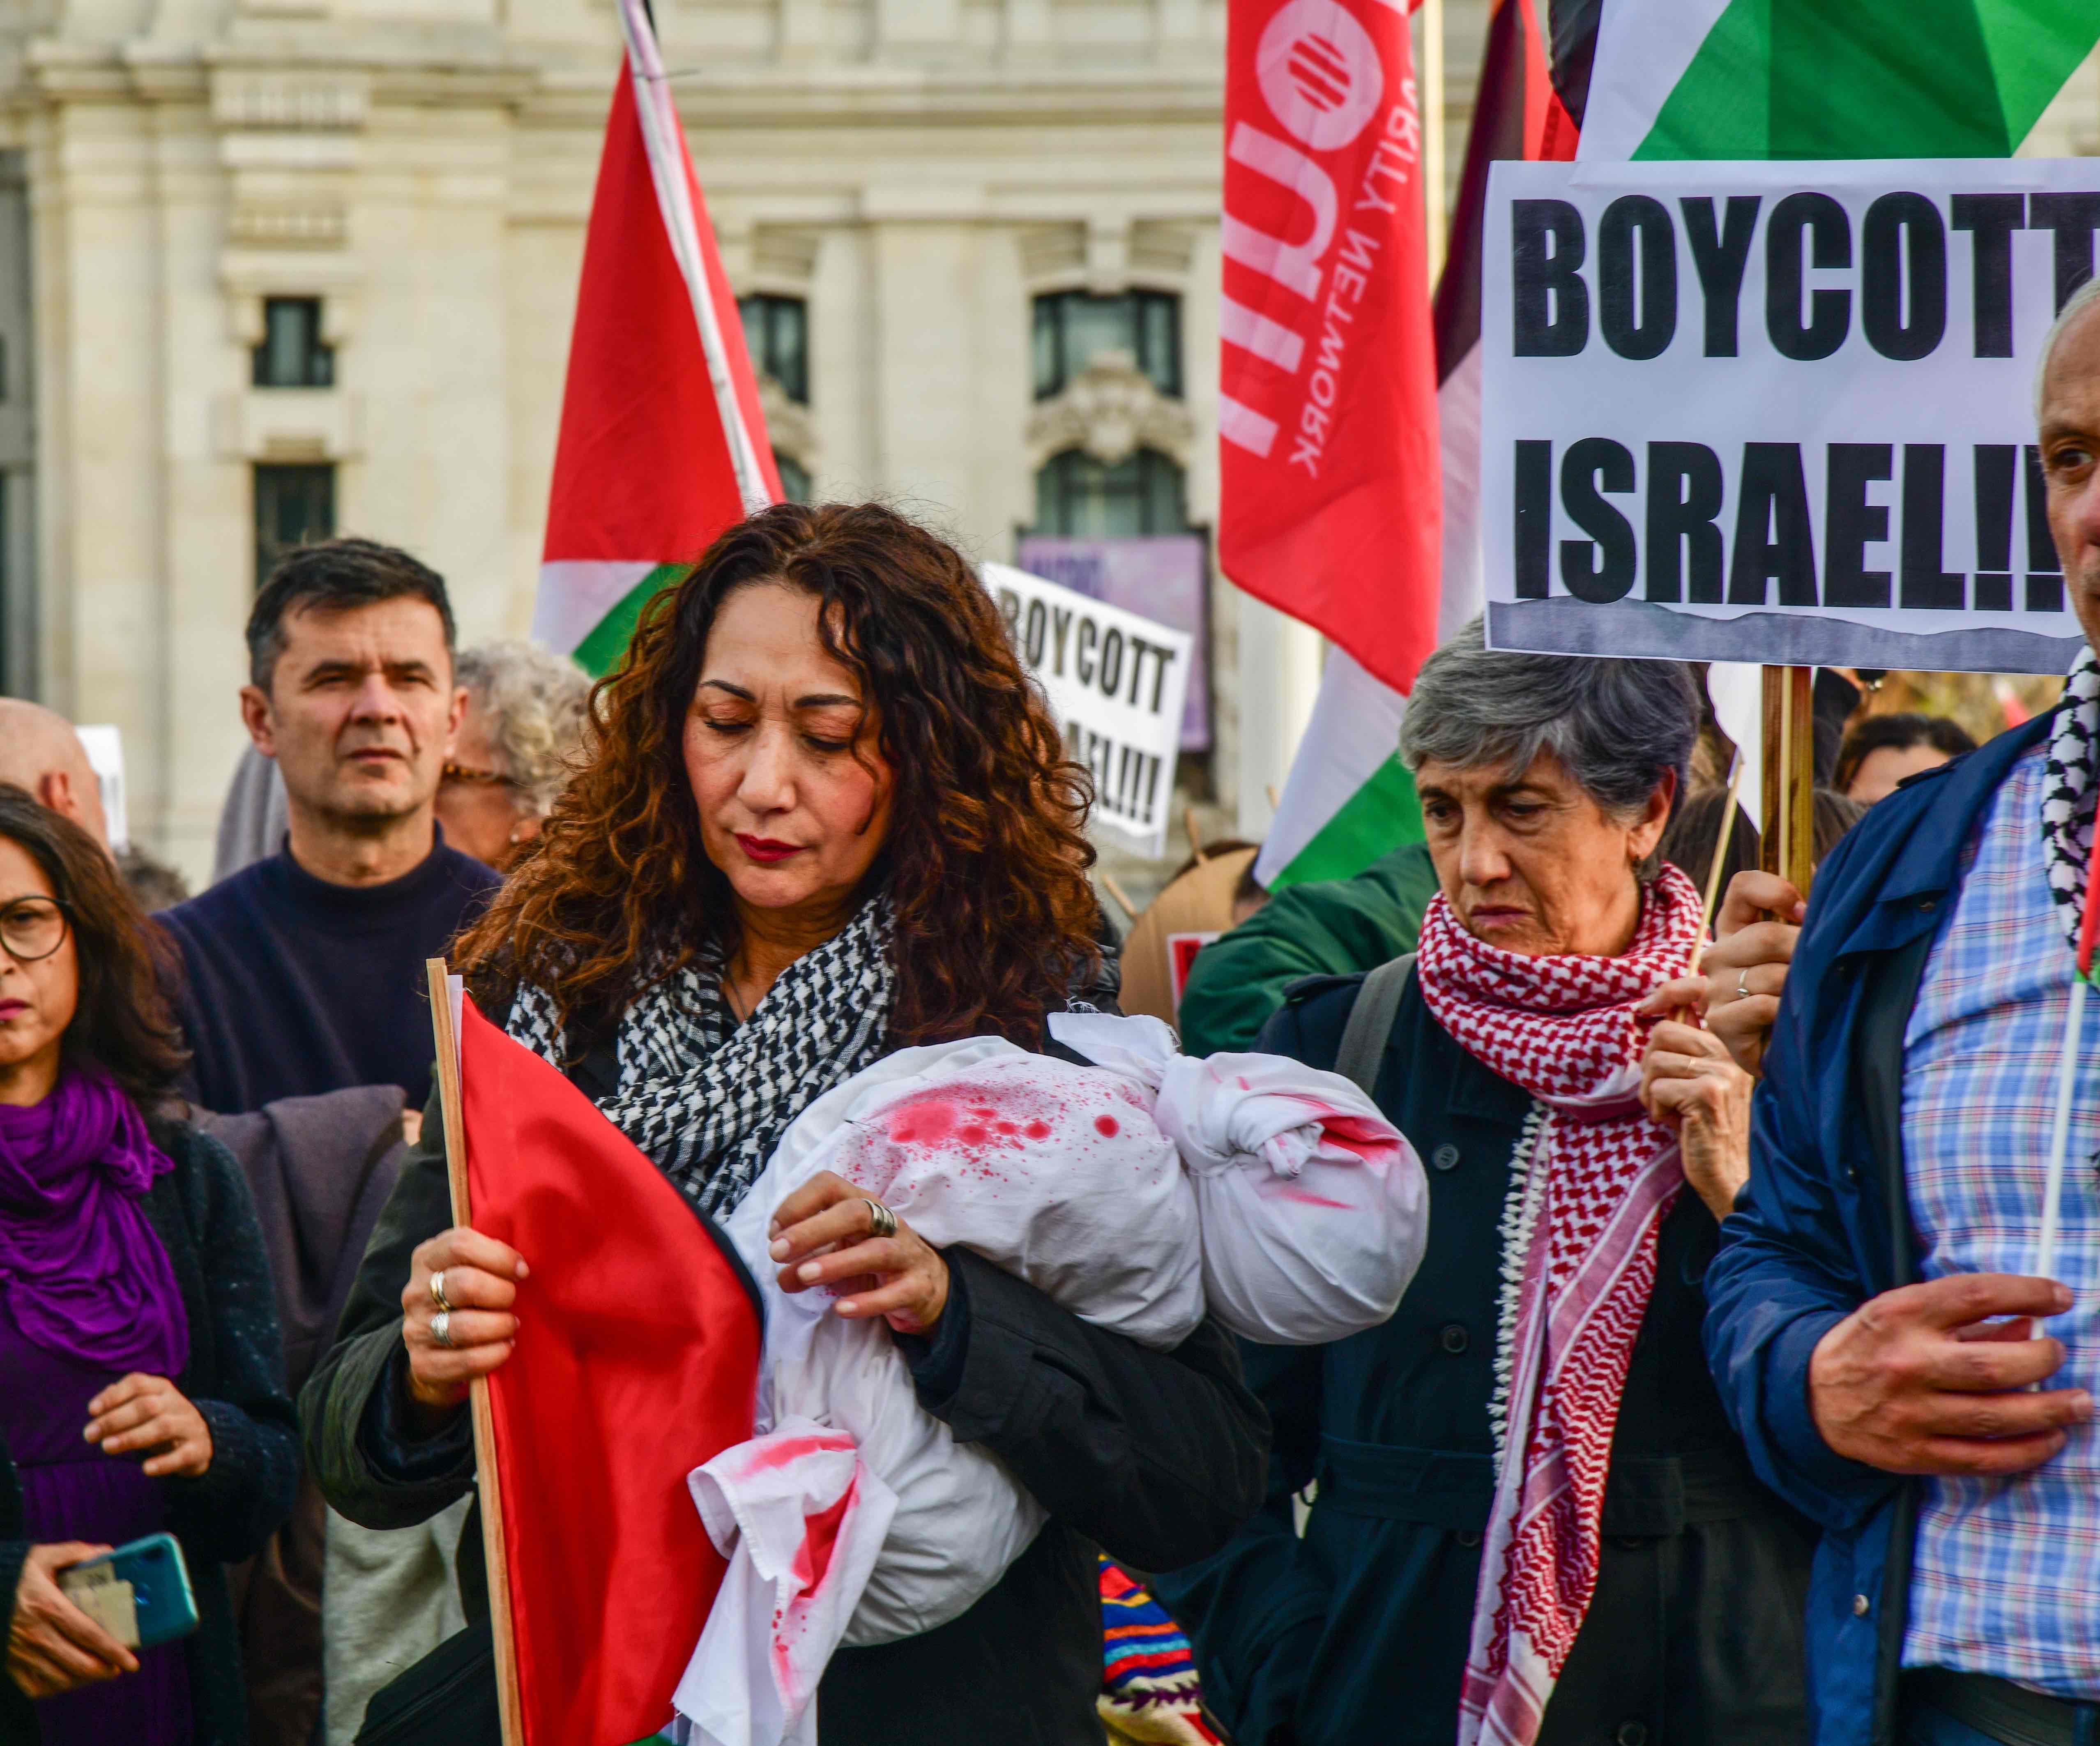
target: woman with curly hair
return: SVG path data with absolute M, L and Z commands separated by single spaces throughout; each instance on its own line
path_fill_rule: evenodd
M 461 952 L 485 1007 L 567 1074 L 706 1214 L 726 1217 L 748 1190 L 787 1126 L 816 1097 L 898 1047 L 990 1034 L 1045 1051 L 1048 1015 L 1105 1001 L 1083 822 L 1089 788 L 1016 659 L 994 606 L 952 547 L 883 507 L 781 505 L 730 529 L 683 580 L 645 609 L 625 659 L 600 687 L 592 756 Z M 843 1179 L 821 1175 L 782 1205 L 772 1251 L 784 1290 L 840 1285 L 838 1315 L 888 1320 L 925 1409 L 1002 1458 L 1052 1520 L 994 1589 L 959 1619 L 915 1638 L 836 1655 L 818 1692 L 823 1746 L 946 1738 L 1097 1746 L 1101 1633 L 1094 1547 L 1144 1568 L 1180 1566 L 1221 1545 L 1260 1501 L 1263 1426 L 1225 1335 L 1209 1322 L 1173 1352 L 1154 1352 L 1067 1314 L 1031 1286 L 959 1247 L 939 1251 Z M 322 1488 L 342 1513 L 376 1528 L 424 1520 L 473 1483 L 467 1386 L 509 1357 L 528 1257 L 450 1221 L 435 1111 L 421 1152 L 382 1218 L 332 1351 L 303 1396 L 310 1450 Z M 478 1534 L 461 1547 L 465 1595 L 482 1607 Z

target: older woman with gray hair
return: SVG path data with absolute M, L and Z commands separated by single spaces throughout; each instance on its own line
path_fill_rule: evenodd
M 507 871 L 536 837 L 567 780 L 583 739 L 589 716 L 589 678 L 572 662 L 525 642 L 498 641 L 463 650 L 457 657 L 457 681 L 468 691 L 468 705 L 441 779 L 435 809 L 448 844 L 500 871 Z
M 1207 1697 L 1238 1740 L 1273 1746 L 1529 1746 L 1793 1745 L 1805 1735 L 1802 1615 L 1811 1533 L 1755 1479 L 1710 1381 L 1701 1347 L 1701 1277 L 1735 1188 L 1641 1103 L 1645 995 L 1686 969 L 1699 944 L 1701 896 L 1657 851 L 1684 783 L 1697 719 L 1692 681 L 1679 664 L 1488 651 L 1476 620 L 1423 665 L 1409 701 L 1400 749 L 1414 778 L 1438 884 L 1414 954 L 1365 976 L 1319 977 L 1297 985 L 1257 1045 L 1358 1079 L 1431 1165 L 1431 1245 L 1409 1293 L 1385 1325 L 1320 1349 L 1246 1348 L 1247 1373 L 1275 1422 L 1268 1506 L 1224 1552 L 1157 1585 L 1195 1642 Z

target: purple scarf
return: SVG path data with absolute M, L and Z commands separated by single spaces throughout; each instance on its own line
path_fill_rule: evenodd
M 48 1351 L 116 1371 L 176 1377 L 187 1363 L 190 1343 L 187 1317 L 166 1250 L 139 1204 L 156 1177 L 172 1168 L 172 1161 L 154 1145 L 138 1109 L 108 1078 L 68 1069 L 45 1101 L 28 1108 L 0 1104 L 0 1292 L 24 1337 Z

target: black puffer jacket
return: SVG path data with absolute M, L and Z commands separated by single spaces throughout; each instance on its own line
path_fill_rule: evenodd
M 951 1250 L 951 1306 L 935 1343 L 904 1342 L 924 1405 L 957 1435 L 997 1453 L 1052 1518 L 1034 1545 L 968 1614 L 920 1638 L 836 1656 L 819 1692 L 822 1746 L 894 1746 L 901 1741 L 997 1740 L 1004 1746 L 1101 1746 L 1096 1704 L 1103 1676 L 1096 1547 L 1139 1569 L 1178 1567 L 1221 1548 L 1261 1503 L 1267 1436 L 1263 1410 L 1242 1385 L 1233 1341 L 1209 1321 L 1173 1353 L 1155 1352 L 1077 1320 L 1033 1287 L 963 1250 Z M 429 1442 L 409 1442 L 391 1405 L 406 1382 L 399 1303 L 414 1247 L 451 1224 L 440 1119 L 433 1099 L 421 1142 L 377 1227 L 337 1336 L 300 1397 L 309 1455 L 323 1493 L 342 1515 L 371 1528 L 396 1528 L 427 1519 L 473 1485 L 474 1457 L 466 1414 Z M 488 1610 L 479 1528 L 470 1520 L 458 1568 L 470 1617 Z M 589 1091 L 588 1059 L 572 1075 Z

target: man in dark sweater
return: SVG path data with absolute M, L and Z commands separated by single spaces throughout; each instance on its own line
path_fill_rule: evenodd
M 192 1051 L 194 1100 L 221 1114 L 251 1111 L 277 1100 L 367 1084 L 399 1085 L 415 1109 L 427 1097 L 433 1056 L 424 967 L 479 910 L 499 880 L 492 871 L 445 845 L 434 819 L 434 799 L 465 704 L 453 674 L 454 625 L 442 578 L 404 552 L 349 538 L 297 550 L 280 563 L 258 597 L 247 629 L 251 680 L 241 690 L 242 716 L 256 747 L 281 769 L 289 802 L 289 830 L 280 851 L 161 915 L 183 959 L 181 1020 Z

